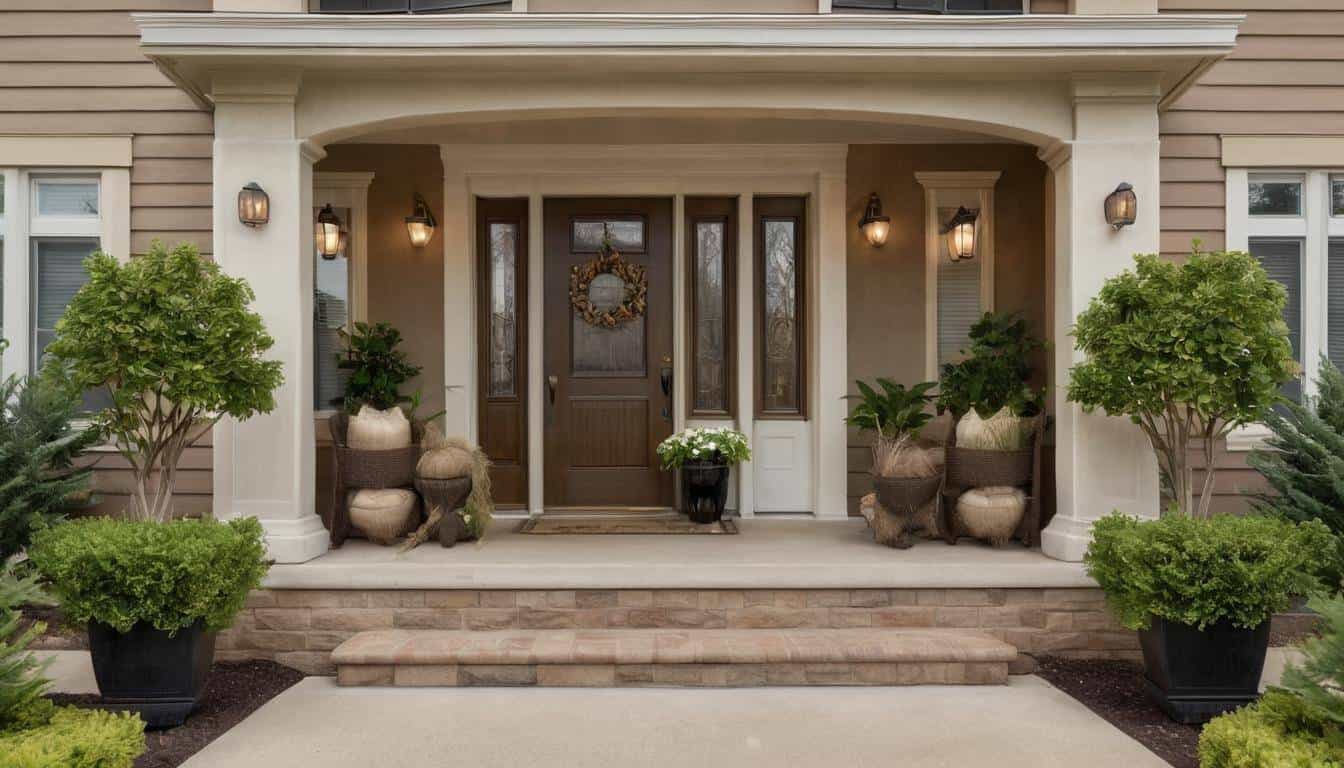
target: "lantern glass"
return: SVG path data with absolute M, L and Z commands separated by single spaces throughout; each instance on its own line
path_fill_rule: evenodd
M 1107 221 L 1113 229 L 1118 230 L 1135 223 L 1137 216 L 1137 198 L 1132 186 L 1127 183 L 1123 183 L 1105 200 L 1105 215 Z
M 947 226 L 945 233 L 947 237 L 949 256 L 953 262 L 974 259 L 976 254 L 978 227 L 978 212 L 969 211 L 964 208 L 959 208 L 957 212 Z
M 327 204 L 320 212 L 315 223 L 315 241 L 317 250 L 323 258 L 333 259 L 342 251 L 342 223 L 340 219 L 335 213 L 331 205 Z
M 890 231 L 890 218 L 882 214 L 881 200 L 874 192 L 870 197 L 863 216 L 859 222 L 859 226 L 869 243 L 874 247 L 882 247 L 887 241 Z
M 432 239 L 436 224 L 434 217 L 424 199 L 417 194 L 415 198 L 415 207 L 412 215 L 405 218 L 408 234 L 413 247 L 420 248 L 426 246 Z
M 238 196 L 238 212 L 240 223 L 250 227 L 260 227 L 269 222 L 269 199 L 267 193 L 255 182 L 250 182 L 241 189 Z

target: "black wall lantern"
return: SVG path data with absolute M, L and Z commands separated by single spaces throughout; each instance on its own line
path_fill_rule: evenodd
M 1137 217 L 1137 198 L 1131 184 L 1126 182 L 1121 184 L 1106 198 L 1104 206 L 1106 220 L 1114 230 L 1118 231 L 1123 228 L 1134 224 Z
M 890 217 L 883 215 L 881 201 L 877 193 L 872 193 L 869 198 L 865 212 L 859 223 L 859 227 L 863 232 L 868 241 L 873 247 L 880 248 L 886 243 L 890 232 Z
M 315 240 L 317 249 L 322 258 L 328 260 L 334 260 L 341 252 L 346 238 L 343 235 L 343 224 L 329 202 L 321 210 L 318 215 L 315 226 Z
M 238 214 L 240 222 L 248 227 L 260 228 L 269 222 L 269 196 L 254 180 L 243 186 L 238 195 Z
M 976 254 L 979 211 L 959 207 L 956 213 L 948 223 L 943 231 L 947 238 L 950 259 L 955 262 L 974 259 Z
M 414 211 L 412 215 L 404 218 L 412 245 L 417 248 L 423 247 L 431 241 L 436 225 L 433 215 L 425 201 L 420 195 L 416 193 Z

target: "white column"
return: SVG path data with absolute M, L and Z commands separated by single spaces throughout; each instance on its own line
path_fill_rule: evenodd
M 215 430 L 214 463 L 214 513 L 221 518 L 255 516 L 263 523 L 269 555 L 281 563 L 301 563 L 327 551 L 329 536 L 315 512 L 315 450 L 313 412 L 312 329 L 313 274 L 312 165 L 324 153 L 295 136 L 293 99 L 298 90 L 297 78 L 284 85 L 271 78 L 256 91 L 244 83 L 215 83 L 215 137 L 213 158 L 214 206 L 214 257 L 228 274 L 246 279 L 257 296 L 252 308 L 260 314 L 275 343 L 268 356 L 283 363 L 284 383 L 275 391 L 276 409 L 241 422 L 225 419 Z M 270 223 L 253 229 L 238 222 L 236 197 L 240 187 L 254 180 L 270 195 Z
M 754 381 L 755 349 L 754 317 L 755 307 L 755 269 L 753 192 L 748 188 L 738 193 L 738 231 L 736 289 L 736 348 L 737 361 L 736 392 L 737 427 L 746 437 L 749 445 L 755 450 L 755 385 Z M 735 473 L 738 485 L 737 509 L 741 517 L 753 517 L 755 513 L 755 472 L 751 461 L 740 464 Z
M 1045 149 L 1041 156 L 1053 169 L 1055 185 L 1055 252 L 1053 374 L 1055 411 L 1057 512 L 1041 539 L 1044 552 L 1055 559 L 1081 561 L 1090 540 L 1093 521 L 1114 511 L 1154 518 L 1159 510 L 1159 482 L 1154 452 L 1140 429 L 1124 418 L 1085 413 L 1066 400 L 1069 369 L 1083 358 L 1075 349 L 1070 333 L 1073 323 L 1108 278 L 1132 267 L 1134 254 L 1159 252 L 1159 151 L 1156 83 L 1140 78 L 1123 79 L 1079 78 L 1074 83 L 1075 140 Z M 1135 225 L 1114 233 L 1104 219 L 1103 202 L 1121 181 L 1132 183 L 1139 198 L 1139 216 Z
M 444 165 L 443 254 L 444 271 L 443 324 L 445 360 L 444 422 L 446 435 L 464 435 L 475 444 L 480 440 L 477 407 L 478 396 L 475 293 L 476 279 L 474 204 L 466 175 L 461 166 L 461 156 L 441 146 L 441 157 Z
M 815 515 L 820 518 L 843 518 L 847 516 L 848 436 L 845 422 L 848 367 L 847 352 L 847 290 L 846 273 L 847 251 L 845 194 L 846 190 L 845 158 L 841 156 L 819 175 L 814 221 L 816 265 L 811 274 L 816 289 L 813 304 L 816 320 L 811 344 L 813 393 L 811 414 L 815 444 Z

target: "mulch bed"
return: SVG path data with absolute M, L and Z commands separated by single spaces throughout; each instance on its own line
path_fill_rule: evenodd
M 31 646 L 33 650 L 88 650 L 87 632 L 85 625 L 68 622 L 58 607 L 30 606 L 23 606 L 20 616 L 20 632 L 25 631 L 32 625 L 39 622 L 45 625 L 43 633 L 36 638 Z
M 175 768 L 271 699 L 304 678 L 302 672 L 268 661 L 246 661 L 242 662 L 220 662 L 213 665 L 205 694 L 200 706 L 181 727 L 166 730 L 146 732 L 146 753 L 135 762 L 136 768 Z M 92 708 L 101 708 L 101 697 L 94 695 L 51 694 L 50 698 L 58 704 Z
M 1138 665 L 1122 661 L 1065 659 L 1053 657 L 1038 658 L 1037 674 L 1084 705 L 1176 768 L 1198 768 L 1197 745 L 1201 727 L 1175 723 L 1156 705 L 1149 700 L 1142 681 L 1142 670 Z

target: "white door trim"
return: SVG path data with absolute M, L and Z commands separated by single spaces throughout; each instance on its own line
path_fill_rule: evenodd
M 838 280 L 838 295 L 844 296 L 845 241 L 843 183 L 848 147 L 841 144 L 795 145 L 441 145 L 445 176 L 445 311 L 444 326 L 446 399 L 448 429 L 478 441 L 475 335 L 475 238 L 473 202 L 477 196 L 529 198 L 529 339 L 542 339 L 543 265 L 542 203 L 546 196 L 656 196 L 681 201 L 687 196 L 734 196 L 746 202 L 739 210 L 748 215 L 752 195 L 807 195 L 813 223 L 809 240 L 814 296 L 835 295 L 828 284 Z M 826 482 L 821 466 L 845 466 L 845 437 L 843 420 L 821 418 L 845 393 L 845 366 L 820 366 L 815 353 L 809 357 L 811 379 L 808 429 L 809 481 L 799 510 L 833 518 L 845 515 L 845 474 Z M 528 344 L 528 440 L 529 514 L 543 513 L 544 370 L 541 343 Z M 738 428 L 753 438 L 753 353 L 748 312 L 740 312 L 738 340 Z M 824 337 L 844 355 L 844 303 L 822 302 L 809 317 L 814 340 Z M 739 226 L 739 302 L 752 298 L 749 268 L 754 250 L 750 216 Z M 738 473 L 738 508 L 745 517 L 754 513 L 751 465 L 744 465 Z M 684 369 L 684 322 L 674 323 L 674 349 L 678 350 L 678 369 Z M 684 397 L 674 398 L 674 425 L 686 425 Z M 674 244 L 685 243 L 680 216 L 674 223 Z M 684 301 L 681 271 L 677 269 L 673 295 Z M 821 453 L 838 451 L 827 461 Z M 683 307 L 674 316 L 685 319 Z

